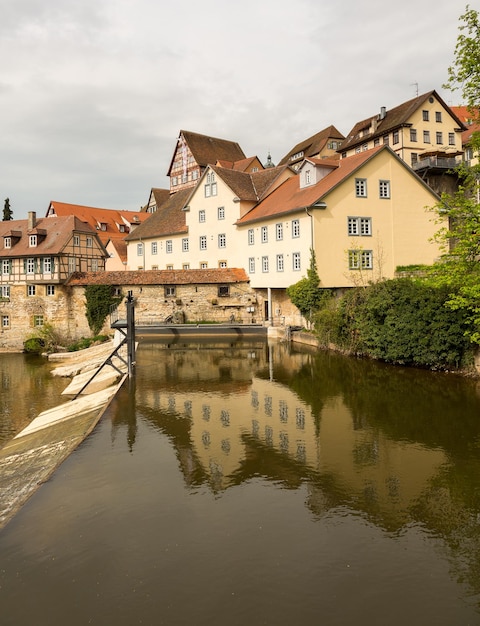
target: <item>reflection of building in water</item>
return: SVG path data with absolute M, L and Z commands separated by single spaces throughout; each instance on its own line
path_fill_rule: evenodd
M 369 416 L 358 407 L 349 408 L 344 401 L 339 388 L 334 396 L 315 388 L 318 382 L 307 376 L 302 384 L 297 384 L 302 371 L 309 370 L 309 354 L 285 354 L 275 345 L 273 350 L 260 348 L 242 351 L 234 348 L 197 352 L 180 351 L 148 363 L 152 385 L 141 385 L 142 395 L 137 402 L 148 408 L 155 421 L 171 435 L 175 428 L 181 429 L 181 436 L 175 435 L 175 445 L 188 485 L 207 481 L 215 491 L 257 476 L 298 484 L 303 481 L 307 483 L 309 492 L 308 505 L 317 514 L 321 515 L 333 506 L 348 505 L 380 517 L 388 527 L 397 527 L 404 522 L 407 511 L 416 504 L 445 461 L 445 455 L 440 449 L 429 449 L 415 443 L 393 440 L 378 426 L 372 428 Z M 310 390 L 302 398 L 292 386 Z M 273 368 L 272 354 L 278 361 Z

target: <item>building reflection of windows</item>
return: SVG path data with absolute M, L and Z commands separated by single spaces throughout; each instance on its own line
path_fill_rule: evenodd
M 279 411 L 280 417 L 280 421 L 285 424 L 288 420 L 288 408 L 286 402 L 282 400 L 280 400 Z
M 265 428 L 265 440 L 267 445 L 272 446 L 273 444 L 273 429 L 272 427 L 267 425 Z
M 230 416 L 228 411 L 224 409 L 222 409 L 220 417 L 221 422 L 223 427 L 228 427 L 230 424 Z
M 154 409 L 158 410 L 160 407 L 160 394 L 158 391 L 154 391 L 154 400 L 153 405 Z
M 251 403 L 252 407 L 257 408 L 258 408 L 259 404 L 258 397 L 258 392 L 254 390 L 252 390 L 251 395 Z
M 297 450 L 296 457 L 298 462 L 305 463 L 306 461 L 306 447 L 304 442 L 297 442 Z
M 188 400 L 187 399 L 184 403 L 185 414 L 189 417 L 192 417 L 192 401 Z
M 207 448 L 209 447 L 211 442 L 210 433 L 206 431 L 205 430 L 202 434 L 202 442 L 205 448 Z
M 175 411 L 175 397 L 173 396 L 169 396 L 168 401 L 168 407 L 170 411 Z
M 296 427 L 303 430 L 305 427 L 305 413 L 303 409 L 301 408 L 297 408 L 296 411 Z
M 221 442 L 221 447 L 222 451 L 226 454 L 228 454 L 230 453 L 231 445 L 229 440 L 227 439 L 223 439 Z
M 210 420 L 211 411 L 210 406 L 206 405 L 203 405 L 202 408 L 202 416 L 203 420 L 208 421 Z
M 253 436 L 258 437 L 259 435 L 259 424 L 258 420 L 252 420 L 252 432 Z
M 270 396 L 266 396 L 265 399 L 265 414 L 268 416 L 272 416 L 272 397 Z
M 285 453 L 288 452 L 289 446 L 289 442 L 288 433 L 284 432 L 280 432 L 280 450 Z

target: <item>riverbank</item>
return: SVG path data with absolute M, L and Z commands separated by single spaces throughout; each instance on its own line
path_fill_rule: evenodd
M 26 427 L 0 449 L 0 529 L 6 524 L 34 493 L 42 483 L 46 481 L 75 448 L 79 446 L 95 427 L 125 379 L 126 367 L 119 358 L 115 365 L 121 370 L 122 374 L 115 370 L 106 373 L 103 377 L 87 387 L 79 397 L 42 412 Z M 50 356 L 49 360 L 63 364 L 51 372 L 55 375 L 72 378 L 63 393 L 67 396 L 75 395 L 92 375 L 97 371 L 113 349 L 113 343 L 91 348 L 75 353 L 65 353 Z

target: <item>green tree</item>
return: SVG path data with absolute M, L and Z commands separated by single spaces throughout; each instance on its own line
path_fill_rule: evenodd
M 445 305 L 453 310 L 463 311 L 467 319 L 468 327 L 466 332 L 472 342 L 480 344 L 480 188 L 480 165 L 471 166 L 463 163 L 458 169 L 460 184 L 456 194 L 443 194 L 440 201 L 434 208 L 437 213 L 440 227 L 435 237 L 442 250 L 442 259 L 432 267 L 431 277 L 434 285 L 450 289 L 450 295 Z M 453 91 L 460 90 L 474 120 L 480 122 L 480 25 L 479 14 L 467 5 L 466 11 L 460 18 L 462 22 L 455 49 L 454 62 L 448 69 L 448 80 L 444 87 Z M 480 132 L 472 133 L 471 146 L 476 157 L 480 155 Z
M 307 270 L 307 276 L 301 279 L 296 283 L 287 288 L 286 292 L 291 301 L 299 310 L 303 317 L 311 324 L 313 317 L 320 307 L 325 297 L 325 290 L 320 289 L 320 279 L 317 270 L 315 252 L 311 248 L 310 264 Z
M 3 221 L 9 221 L 13 219 L 13 212 L 11 208 L 10 207 L 10 203 L 9 198 L 6 198 L 4 202 L 3 217 Z

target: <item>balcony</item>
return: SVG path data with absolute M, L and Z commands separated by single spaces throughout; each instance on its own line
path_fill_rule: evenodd
M 453 170 L 462 163 L 462 159 L 461 155 L 449 156 L 432 155 L 419 159 L 416 163 L 412 164 L 412 169 L 417 172 L 428 170 L 433 170 L 442 171 Z

